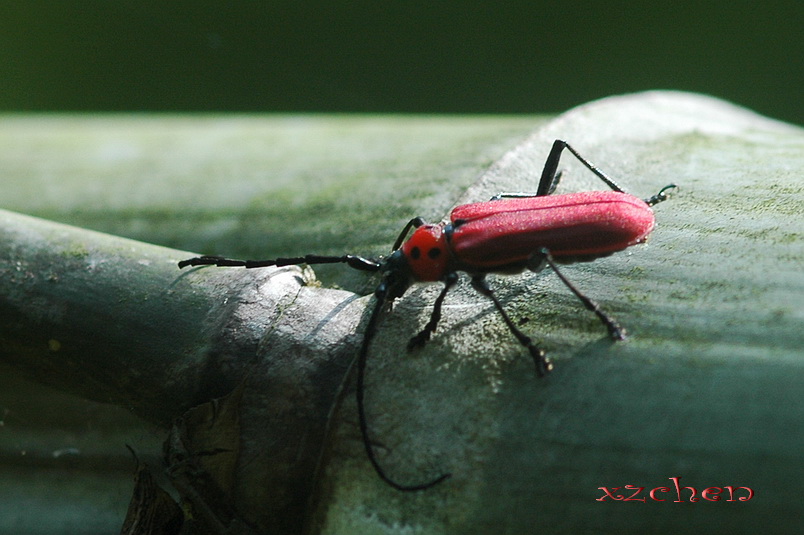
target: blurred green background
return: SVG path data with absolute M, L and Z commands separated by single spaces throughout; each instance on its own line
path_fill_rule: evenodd
M 780 2 L 734 1 L 614 2 L 439 2 L 363 1 L 337 2 L 95 0 L 27 2 L 0 0 L 0 110 L 168 110 L 487 113 L 558 112 L 595 98 L 646 89 L 681 89 L 711 94 L 793 123 L 804 124 L 804 2 L 796 0 Z

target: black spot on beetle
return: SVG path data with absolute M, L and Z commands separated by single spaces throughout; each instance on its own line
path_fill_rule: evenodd
M 410 254 L 412 259 L 416 260 L 416 259 L 420 258 L 421 254 L 421 252 L 419 248 L 414 246 L 411 250 Z
M 438 258 L 441 254 L 441 252 L 442 252 L 440 248 L 434 247 L 428 251 L 428 256 L 430 259 L 434 259 Z

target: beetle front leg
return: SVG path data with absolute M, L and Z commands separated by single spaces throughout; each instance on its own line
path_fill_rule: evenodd
M 546 248 L 542 248 L 538 253 L 533 255 L 529 261 L 529 268 L 533 271 L 540 271 L 545 265 L 549 265 L 563 283 L 584 305 L 587 309 L 596 314 L 603 324 L 607 327 L 610 337 L 614 340 L 626 340 L 626 331 L 613 317 L 608 314 L 594 301 L 585 295 L 568 280 L 558 268 L 555 262 L 549 252 Z
M 553 365 L 550 359 L 546 357 L 545 352 L 534 344 L 530 338 L 519 330 L 510 318 L 503 308 L 499 300 L 489 286 L 484 275 L 476 275 L 472 277 L 472 285 L 478 292 L 492 300 L 495 307 L 501 316 L 511 332 L 516 338 L 518 342 L 528 350 L 534 360 L 537 376 L 542 377 L 553 370 Z
M 400 233 L 392 248 L 392 251 L 399 249 L 406 237 L 411 228 L 418 228 L 426 223 L 424 219 L 420 217 L 415 217 L 408 222 Z
M 418 334 L 411 338 L 407 346 L 408 351 L 424 346 L 436 329 L 437 325 L 441 318 L 441 312 L 442 304 L 448 292 L 458 281 L 458 276 L 456 272 L 452 272 L 447 274 L 444 287 L 434 303 L 434 307 L 430 319 L 424 328 Z

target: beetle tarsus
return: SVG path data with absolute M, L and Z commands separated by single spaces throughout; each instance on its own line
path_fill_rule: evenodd
M 627 330 L 620 325 L 610 317 L 608 318 L 612 321 L 611 325 L 607 325 L 609 333 L 611 339 L 615 341 L 623 341 L 627 339 Z
M 531 344 L 528 348 L 534 362 L 537 377 L 544 377 L 553 370 L 553 364 L 551 359 L 547 357 L 543 350 Z
M 668 199 L 672 192 L 679 189 L 677 185 L 672 183 L 660 189 L 658 193 L 647 199 L 644 199 L 644 202 L 649 206 L 653 206 Z

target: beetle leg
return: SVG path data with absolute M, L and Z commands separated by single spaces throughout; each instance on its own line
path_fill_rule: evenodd
M 436 329 L 437 325 L 441 318 L 441 310 L 442 304 L 448 292 L 458 281 L 458 276 L 456 272 L 447 273 L 445 280 L 445 285 L 435 302 L 433 310 L 430 319 L 424 328 L 416 335 L 410 339 L 406 349 L 409 351 L 424 346 Z
M 541 177 L 535 194 L 527 193 L 504 193 L 493 196 L 491 200 L 498 200 L 504 198 L 531 197 L 551 195 L 556 189 L 562 175 L 563 171 L 558 171 L 558 166 L 561 155 L 564 149 L 569 150 L 581 163 L 601 180 L 610 188 L 615 191 L 624 192 L 624 190 L 611 178 L 591 162 L 578 153 L 573 147 L 563 140 L 557 138 L 554 142 L 550 152 L 545 162 Z
M 546 195 L 550 195 L 554 193 L 563 175 L 564 170 L 558 170 L 553 177 L 550 188 L 548 190 Z
M 544 351 L 540 348 L 533 344 L 532 339 L 520 331 L 513 322 L 503 308 L 500 302 L 488 284 L 483 274 L 479 274 L 472 277 L 472 285 L 478 292 L 492 300 L 495 307 L 501 316 L 511 332 L 516 338 L 518 342 L 528 350 L 534 361 L 537 375 L 540 377 L 544 376 L 553 369 L 552 362 L 546 356 Z
M 603 324 L 607 327 L 610 337 L 614 340 L 624 340 L 626 337 L 626 331 L 613 317 L 608 314 L 594 301 L 585 295 L 568 280 L 559 269 L 549 252 L 546 248 L 542 248 L 539 252 L 533 256 L 529 262 L 534 264 L 545 263 L 551 267 L 551 268 L 568 289 L 578 297 L 587 309 L 596 314 Z
M 537 192 L 537 196 L 549 195 L 556 187 L 558 180 L 556 172 L 561 153 L 565 149 L 569 150 L 582 164 L 605 183 L 610 188 L 615 191 L 625 192 L 618 184 L 593 164 L 578 153 L 573 147 L 563 140 L 556 139 L 546 160 L 542 175 Z
M 417 228 L 425 224 L 425 220 L 420 217 L 416 217 L 412 219 L 405 225 L 394 244 L 392 251 L 399 249 L 411 228 Z
M 669 195 L 668 191 L 677 190 L 678 186 L 674 184 L 669 184 L 661 189 L 658 193 L 647 199 L 644 199 L 644 202 L 649 206 L 653 206 L 668 199 Z
M 357 270 L 376 272 L 380 270 L 381 264 L 376 260 L 353 255 L 332 256 L 310 255 L 300 257 L 294 257 L 265 260 L 240 260 L 230 259 L 218 256 L 201 256 L 183 260 L 178 263 L 179 268 L 194 266 L 214 265 L 220 267 L 234 267 L 257 268 L 273 266 L 280 267 L 292 265 L 309 264 L 307 265 L 318 264 L 344 263 Z
M 530 198 L 538 196 L 536 193 L 520 192 L 508 192 L 504 193 L 499 193 L 490 198 L 490 201 L 495 201 L 507 198 Z M 553 179 L 552 184 L 546 195 L 553 194 L 565 170 L 560 170 L 555 175 Z

